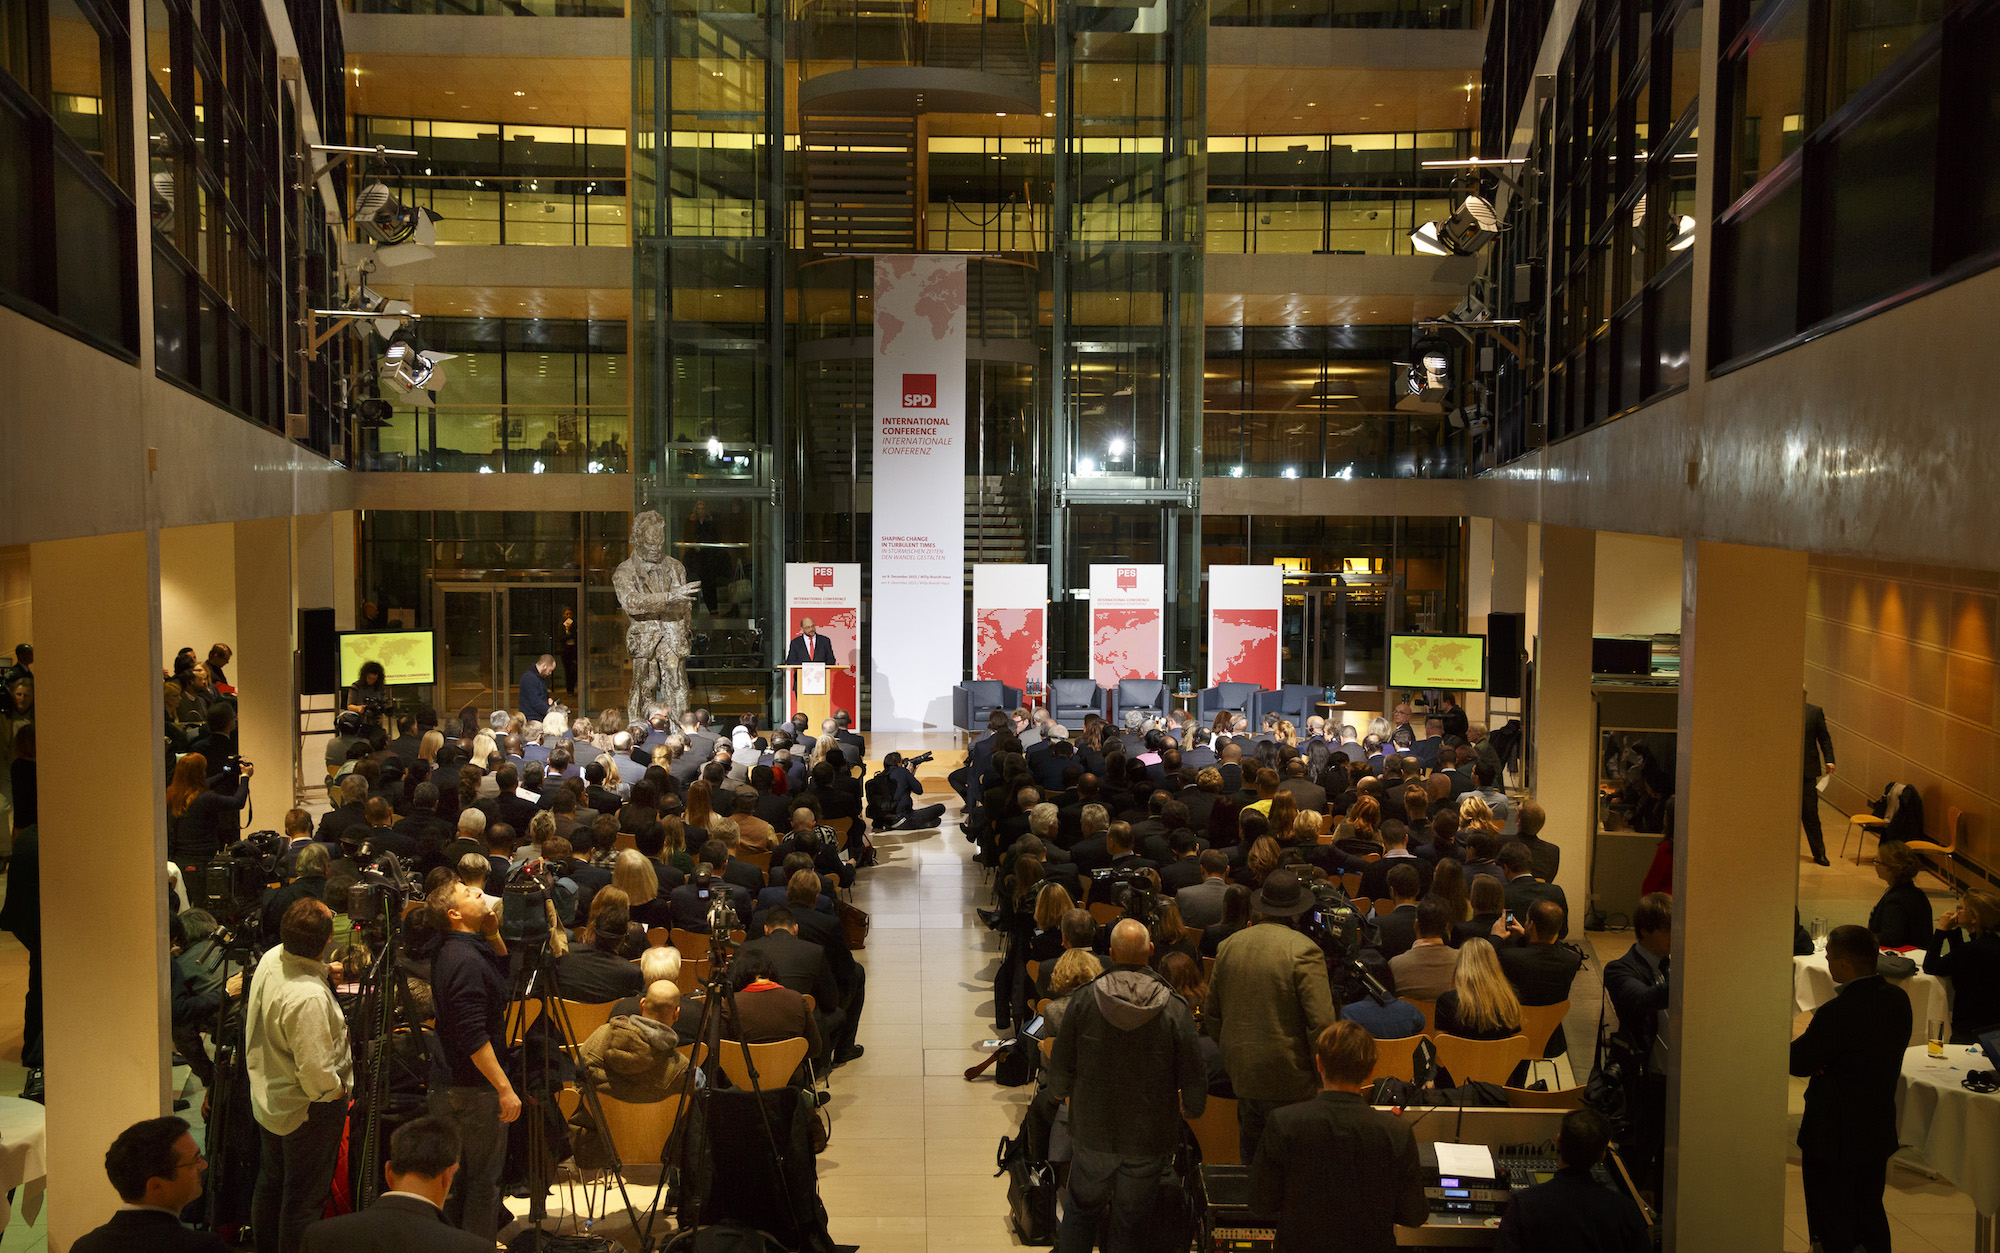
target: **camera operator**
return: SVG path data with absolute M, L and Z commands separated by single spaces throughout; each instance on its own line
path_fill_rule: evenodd
M 267 950 L 254 972 L 245 1013 L 245 1053 L 253 1112 L 261 1130 L 262 1151 L 251 1208 L 257 1253 L 297 1253 L 303 1231 L 324 1209 L 341 1143 L 353 1070 L 346 1024 L 321 959 L 332 936 L 332 913 L 322 901 L 300 898 L 286 907 L 278 928 L 279 946 Z
M 456 1125 L 464 1147 L 459 1186 L 446 1207 L 447 1222 L 490 1241 L 498 1232 L 500 1199 L 498 1183 L 507 1139 L 500 1127 L 517 1119 L 522 1107 L 498 1054 L 505 1041 L 505 1015 L 509 1001 L 507 947 L 500 935 L 500 916 L 477 889 L 458 882 L 436 888 L 426 900 L 434 917 L 450 928 L 432 961 L 431 975 L 439 1049 L 434 1053 L 428 1100 L 429 1112 Z
M 370 660 L 360 665 L 355 682 L 349 686 L 345 708 L 349 711 L 368 719 L 394 706 L 394 698 L 387 683 L 383 666 L 378 661 Z
M 1058 1246 L 1065 1253 L 1088 1253 L 1107 1208 L 1109 1213 L 1108 1253 L 1137 1249 L 1154 1193 L 1170 1170 L 1182 1136 L 1181 1115 L 1199 1117 L 1207 1102 L 1206 1069 L 1197 1042 L 1192 1010 L 1147 963 L 1153 950 L 1144 924 L 1127 918 L 1113 926 L 1110 946 L 1111 966 L 1097 980 L 1071 997 L 1049 1059 L 1049 1093 L 1057 1099 L 1071 1098 L 1070 1129 L 1073 1151 Z
M 1241 1161 L 1254 1162 L 1267 1117 L 1279 1107 L 1312 1098 L 1319 1086 L 1313 1052 L 1319 1033 L 1338 1019 L 1328 977 L 1326 956 L 1320 945 L 1297 929 L 1297 919 L 1317 907 L 1316 899 L 1291 869 L 1273 869 L 1251 902 L 1252 924 L 1222 942 L 1211 978 L 1210 999 L 1204 1015 L 1204 1029 L 1219 1041 L 1237 1099 Z
M 912 769 L 932 759 L 930 753 L 920 754 L 906 762 L 900 753 L 891 752 L 884 760 L 883 771 L 890 783 L 890 794 L 887 806 L 890 818 L 883 830 L 923 830 L 936 828 L 945 808 L 941 803 L 919 808 L 914 801 L 923 794 L 923 787 Z

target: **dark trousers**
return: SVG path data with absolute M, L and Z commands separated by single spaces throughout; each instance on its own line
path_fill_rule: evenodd
M 1239 1149 L 1242 1162 L 1247 1166 L 1253 1164 L 1268 1117 L 1274 1111 L 1296 1102 L 1285 1100 L 1269 1100 L 1238 1097 L 1237 1109 L 1239 1126 Z
M 866 969 L 857 962 L 853 967 L 851 982 L 846 990 L 843 1007 L 844 1020 L 830 1035 L 832 1052 L 836 1054 L 853 1047 L 865 1006 L 866 986 Z
M 256 1253 L 298 1253 L 306 1226 L 320 1218 L 329 1195 L 345 1122 L 346 1100 L 311 1103 L 304 1124 L 282 1136 L 260 1126 L 261 1157 L 252 1200 L 251 1214 Z
M 1803 783 L 1801 819 L 1810 849 L 1814 857 L 1823 859 L 1825 855 L 1824 835 L 1819 810 L 1820 795 L 1813 779 L 1807 778 Z
M 1064 1196 L 1063 1211 L 1055 1247 L 1058 1253 L 1090 1253 L 1109 1210 L 1109 1227 L 1104 1246 L 1106 1253 L 1138 1253 L 1142 1229 L 1149 1215 L 1154 1195 L 1172 1166 L 1172 1157 L 1133 1158 L 1078 1147 L 1074 1150 Z
M 1810 1239 L 1819 1245 L 1823 1253 L 1890 1253 L 1891 1230 L 1883 1202 L 1889 1153 L 1804 1154 L 1802 1163 L 1804 1192 Z
M 937 826 L 946 808 L 943 804 L 935 804 L 928 806 L 916 807 L 906 802 L 898 812 L 896 827 L 904 829 L 923 829 Z
M 16 938 L 22 942 L 28 953 L 28 974 L 24 1005 L 22 1063 L 24 1068 L 32 1070 L 42 1068 L 44 1063 L 42 966 L 42 958 L 39 934 L 25 937 L 17 934 Z
M 444 1210 L 447 1223 L 489 1240 L 499 1231 L 500 1190 L 499 1181 L 508 1142 L 500 1119 L 498 1093 L 491 1086 L 473 1087 L 432 1087 L 428 1097 L 429 1114 L 450 1120 L 459 1130 L 462 1146 L 459 1172 Z
M 206 870 L 211 858 L 176 859 L 180 869 L 185 898 L 183 908 L 196 908 L 206 910 L 210 907 L 206 891 Z

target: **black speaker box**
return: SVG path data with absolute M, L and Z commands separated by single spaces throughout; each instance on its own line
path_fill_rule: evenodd
M 1522 664 L 1524 615 L 1519 613 L 1491 613 L 1487 622 L 1488 675 L 1487 696 L 1516 699 L 1522 696 Z
M 336 694 L 340 689 L 335 611 L 331 608 L 299 609 L 298 642 L 300 661 L 300 693 L 311 695 Z

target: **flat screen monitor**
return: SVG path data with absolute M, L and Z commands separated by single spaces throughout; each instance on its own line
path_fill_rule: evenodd
M 1592 670 L 1594 674 L 1644 676 L 1650 675 L 1653 649 L 1652 640 L 1648 637 L 1631 638 L 1605 636 L 1593 638 L 1592 653 Z
M 384 631 L 380 632 L 345 632 L 340 634 L 338 643 L 340 683 L 344 687 L 356 683 L 361 665 L 370 660 L 378 661 L 384 668 L 386 681 L 390 686 L 434 683 L 434 637 L 431 631 Z
M 1486 637 L 1481 635 L 1391 635 L 1390 640 L 1389 685 L 1394 688 L 1463 691 L 1483 691 L 1485 685 Z

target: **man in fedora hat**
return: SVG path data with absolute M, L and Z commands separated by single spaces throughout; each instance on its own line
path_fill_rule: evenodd
M 1279 1107 L 1312 1098 L 1319 1087 L 1313 1049 L 1320 1032 L 1337 1020 L 1323 953 L 1318 944 L 1296 929 L 1293 921 L 1313 908 L 1316 900 L 1294 870 L 1283 868 L 1272 871 L 1252 900 L 1252 925 L 1224 940 L 1218 951 L 1204 1023 L 1206 1031 L 1218 1039 L 1238 1102 L 1241 1161 L 1253 1163 L 1268 1115 Z

